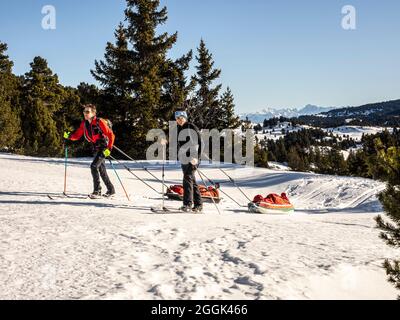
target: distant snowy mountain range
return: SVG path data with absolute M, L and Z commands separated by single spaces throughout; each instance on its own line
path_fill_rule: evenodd
M 269 119 L 277 117 L 287 117 L 287 118 L 318 114 L 324 112 L 328 112 L 335 109 L 338 109 L 338 107 L 322 107 L 309 104 L 304 107 L 300 109 L 294 108 L 286 108 L 278 109 L 268 108 L 264 109 L 259 112 L 251 113 L 244 113 L 239 115 L 242 120 L 244 120 L 247 118 L 254 123 L 260 123 L 264 121 L 264 119 Z
M 297 119 L 304 124 L 320 127 L 336 127 L 346 125 L 350 125 L 396 127 L 400 127 L 400 99 L 394 100 L 372 103 L 355 107 L 348 107 L 332 110 L 314 115 L 302 115 Z
M 266 108 L 259 112 L 238 114 L 243 121 L 247 118 L 253 123 L 261 123 L 266 119 L 283 117 L 288 118 L 297 118 L 302 124 L 312 126 L 328 128 L 346 125 L 381 126 L 387 127 L 400 126 L 400 99 L 396 100 L 392 100 L 367 104 L 361 106 L 331 107 L 322 107 L 309 104 L 300 109 L 292 108 L 284 108 L 280 109 Z

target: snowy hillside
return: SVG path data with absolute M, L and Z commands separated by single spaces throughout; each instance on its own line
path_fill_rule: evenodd
M 266 139 L 269 140 L 279 140 L 279 139 L 284 137 L 287 133 L 291 132 L 295 132 L 299 131 L 303 129 L 307 129 L 311 128 L 311 127 L 304 125 L 292 126 L 291 122 L 282 122 L 275 126 L 271 127 L 266 127 L 254 135 L 260 140 Z
M 392 128 L 377 127 L 371 126 L 342 126 L 334 128 L 322 129 L 330 133 L 331 131 L 335 136 L 340 137 L 346 137 L 348 136 L 356 141 L 361 141 L 362 136 L 365 135 L 372 135 L 388 130 L 389 132 L 393 132 Z
M 393 100 L 389 101 L 367 104 L 362 106 L 341 108 L 331 110 L 325 113 L 325 116 L 330 117 L 357 117 L 366 118 L 369 116 L 375 117 L 384 115 L 395 116 L 399 116 L 400 104 L 400 100 Z
M 372 135 L 388 130 L 389 132 L 393 132 L 392 128 L 379 127 L 369 126 L 341 126 L 333 128 L 321 128 L 321 130 L 331 133 L 336 137 L 340 137 L 345 138 L 349 137 L 356 141 L 360 142 L 363 135 Z M 287 133 L 299 131 L 303 129 L 312 129 L 313 127 L 305 125 L 292 126 L 290 122 L 282 122 L 275 126 L 271 127 L 266 127 L 259 131 L 256 135 L 259 140 L 267 139 L 268 140 L 277 140 L 284 137 Z M 253 127 L 257 124 L 253 124 Z
M 124 182 L 131 197 L 131 203 L 126 200 L 113 172 L 108 171 L 117 188 L 118 196 L 112 200 L 64 199 L 49 200 L 47 193 L 55 196 L 63 190 L 64 163 L 62 159 L 46 159 L 0 154 L 0 258 L 2 269 L 0 276 L 0 299 L 94 299 L 343 299 L 395 299 L 397 293 L 386 281 L 385 272 L 380 266 L 384 258 L 394 257 L 396 253 L 380 240 L 373 219 L 382 209 L 375 196 L 384 187 L 381 183 L 359 178 L 337 177 L 284 171 L 226 166 L 227 170 L 251 197 L 261 194 L 286 192 L 298 210 L 291 216 L 276 216 L 249 214 L 227 198 L 219 204 L 220 216 L 212 204 L 205 204 L 205 215 L 165 214 L 152 214 L 149 207 L 161 204 L 160 195 L 149 189 L 120 166 L 116 169 Z M 86 194 L 92 190 L 88 159 L 73 159 L 68 170 L 68 189 L 71 194 Z M 215 168 L 203 166 L 203 171 L 210 177 L 221 182 L 224 190 L 245 206 L 248 202 L 240 192 L 227 182 L 223 174 Z M 168 184 L 180 183 L 181 177 L 180 167 L 170 163 L 165 171 Z M 158 190 L 161 186 L 150 176 L 138 169 L 134 171 Z M 150 162 L 149 167 L 160 178 L 159 165 Z M 181 203 L 168 201 L 166 205 L 178 207 Z M 139 166 L 125 162 L 131 167 Z
M 386 127 L 399 127 L 400 111 L 400 100 L 392 100 L 389 101 L 373 103 L 356 107 L 350 107 L 335 109 L 315 115 L 305 115 L 298 117 L 302 122 L 309 125 L 328 128 L 328 127 L 344 125 L 348 124 L 355 125 L 383 126 Z

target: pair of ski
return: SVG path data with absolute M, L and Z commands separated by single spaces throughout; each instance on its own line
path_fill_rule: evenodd
M 161 214 L 203 214 L 203 212 L 193 211 L 187 211 L 187 212 L 182 210 L 170 207 L 165 207 L 165 206 L 163 207 L 151 207 L 151 211 L 154 213 Z
M 53 195 L 47 194 L 47 196 L 50 200 L 65 199 L 87 199 L 88 197 L 89 196 L 79 195 L 71 195 L 64 193 L 60 194 Z
M 65 199 L 77 199 L 81 200 L 90 199 L 94 200 L 103 199 L 112 199 L 113 197 L 96 196 L 90 195 L 85 196 L 83 195 L 71 195 L 63 193 L 64 194 L 54 195 L 47 194 L 47 196 L 50 200 Z M 162 214 L 201 214 L 204 212 L 195 212 L 191 211 L 187 212 L 174 208 L 168 207 L 151 207 L 151 211 L 155 213 Z
M 53 195 L 47 194 L 47 196 L 50 200 L 65 199 L 78 199 L 82 200 L 89 199 L 93 200 L 102 199 L 112 199 L 114 198 L 109 196 L 105 196 L 83 195 L 71 195 L 64 193 L 57 195 Z

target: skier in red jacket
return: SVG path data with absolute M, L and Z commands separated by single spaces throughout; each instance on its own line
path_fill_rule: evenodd
M 67 132 L 63 133 L 66 140 L 75 141 L 80 140 L 84 136 L 86 140 L 93 145 L 94 159 L 91 165 L 91 171 L 93 179 L 94 188 L 93 192 L 90 196 L 93 198 L 101 196 L 100 175 L 107 188 L 107 193 L 102 196 L 109 197 L 115 194 L 115 189 L 108 176 L 105 164 L 105 158 L 109 157 L 114 144 L 115 136 L 112 130 L 104 119 L 98 118 L 96 115 L 96 105 L 89 104 L 84 106 L 83 114 L 85 119 L 74 133 Z

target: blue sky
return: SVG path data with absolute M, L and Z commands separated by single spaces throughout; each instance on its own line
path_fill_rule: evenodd
M 400 43 L 399 39 L 400 23 L 400 0 L 350 0 L 346 1 L 298 0 L 162 0 L 160 4 L 168 6 L 169 21 L 159 31 L 178 32 L 179 36 L 177 44 L 170 53 L 171 57 L 176 57 L 198 46 L 200 39 L 204 39 L 215 59 L 215 66 L 222 69 L 221 83 L 225 86 L 230 86 L 235 96 L 237 113 L 256 111 L 266 107 L 301 107 L 308 103 L 326 106 L 360 105 L 366 103 L 400 98 Z M 75 86 L 81 82 L 96 83 L 89 73 L 95 60 L 103 57 L 106 42 L 114 40 L 113 33 L 119 22 L 124 19 L 125 0 L 12 0 L 2 0 L 0 4 L 0 40 L 10 45 L 8 53 L 15 64 L 14 73 L 22 74 L 26 73 L 34 56 L 40 55 L 47 59 L 51 68 L 58 74 L 62 84 Z M 41 26 L 42 15 L 41 10 L 44 5 L 54 5 L 57 11 L 57 30 L 43 30 Z M 342 15 L 341 10 L 344 5 L 352 5 L 356 8 L 357 30 L 344 30 L 341 26 Z

